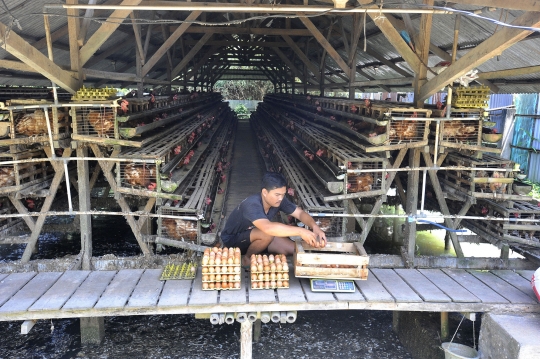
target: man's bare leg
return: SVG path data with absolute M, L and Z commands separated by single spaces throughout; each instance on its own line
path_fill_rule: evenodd
M 252 254 L 257 254 L 263 252 L 267 248 L 274 238 L 273 236 L 268 235 L 257 228 L 252 228 L 250 235 L 250 241 L 251 243 L 247 250 L 245 255 L 242 260 L 242 265 L 250 265 L 250 258 Z
M 268 246 L 268 250 L 270 253 L 277 254 L 281 254 L 290 255 L 294 254 L 295 247 L 294 243 L 291 239 L 283 237 L 275 237 L 272 241 Z

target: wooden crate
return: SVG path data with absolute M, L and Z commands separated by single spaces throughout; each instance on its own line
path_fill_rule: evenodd
M 394 104 L 385 104 L 384 101 L 378 102 L 371 102 L 364 104 L 364 106 L 369 107 L 369 110 L 364 110 L 366 115 L 371 115 L 371 117 L 376 118 L 402 117 L 407 118 L 427 118 L 431 117 L 432 110 L 428 109 L 419 109 L 414 107 L 406 106 L 398 106 Z
M 497 155 L 489 154 L 484 154 L 483 159 L 477 159 L 460 153 L 452 152 L 447 155 L 443 162 L 443 167 L 450 167 L 454 166 L 461 167 L 479 168 L 475 170 L 454 170 L 450 169 L 443 171 L 439 171 L 438 176 L 443 184 L 454 188 L 476 198 L 482 198 L 502 200 L 513 199 L 519 199 L 518 196 L 512 194 L 511 186 L 514 181 L 513 172 L 514 163 Z M 488 169 L 504 169 L 504 171 L 491 171 Z
M 366 280 L 368 275 L 368 269 L 369 257 L 363 247 L 359 242 L 348 243 L 328 242 L 325 248 L 316 248 L 308 245 L 304 242 L 296 241 L 296 249 L 294 255 L 295 277 L 312 278 L 345 279 Z
M 39 143 L 49 143 L 50 139 L 48 134 L 47 123 L 45 112 L 47 112 L 53 141 L 64 140 L 70 138 L 70 120 L 67 108 L 55 106 L 49 103 L 43 102 L 40 105 L 21 105 L 5 106 L 0 102 L 0 146 L 32 144 Z M 59 143 L 55 142 L 55 146 Z
M 29 187 L 45 181 L 51 176 L 53 172 L 52 168 L 47 161 L 40 162 L 12 163 L 0 164 L 0 194 L 8 194 L 17 192 Z M 30 150 L 17 153 L 6 152 L 0 153 L 0 162 L 6 162 L 37 158 L 45 158 L 46 156 L 43 150 Z

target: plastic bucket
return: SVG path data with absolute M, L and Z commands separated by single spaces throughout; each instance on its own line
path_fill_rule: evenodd
M 477 350 L 468 346 L 460 344 L 447 342 L 441 344 L 445 354 L 445 359 L 477 359 L 479 358 Z

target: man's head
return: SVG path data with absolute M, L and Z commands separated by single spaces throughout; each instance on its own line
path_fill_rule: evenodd
M 272 172 L 267 172 L 263 177 L 261 185 L 263 191 L 261 192 L 263 200 L 271 207 L 279 207 L 286 193 L 287 183 L 285 179 L 281 174 Z

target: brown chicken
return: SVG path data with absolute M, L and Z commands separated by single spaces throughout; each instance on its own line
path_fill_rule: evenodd
M 392 121 L 390 126 L 389 135 L 391 140 L 396 140 L 400 141 L 413 140 L 417 135 L 417 130 L 418 124 L 416 121 L 408 120 L 403 120 L 401 121 Z
M 87 115 L 87 120 L 92 126 L 98 134 L 100 136 L 106 136 L 112 133 L 114 129 L 114 125 L 115 121 L 114 115 L 112 112 L 96 111 L 89 111 Z
M 496 182 L 492 182 L 488 183 L 480 183 L 479 185 L 481 192 L 483 192 L 489 188 L 490 191 L 494 194 L 505 194 L 507 185 L 506 183 Z M 494 170 L 491 176 L 493 178 L 505 178 L 503 173 Z M 477 171 L 476 176 L 477 177 L 490 177 L 487 171 L 480 170 L 482 171 Z
M 22 116 L 18 121 L 15 127 L 15 133 L 22 134 L 28 136 L 33 136 L 48 133 L 47 124 L 44 111 L 39 109 L 32 113 L 27 113 Z M 58 121 L 61 125 L 67 115 L 64 112 L 58 110 Z M 51 126 L 51 130 L 54 128 L 51 121 L 53 116 L 51 110 L 48 113 L 49 118 L 49 122 Z
M 131 163 L 124 166 L 124 175 L 126 180 L 130 185 L 135 186 L 141 186 L 151 190 L 155 189 L 156 185 L 156 173 L 155 166 L 142 164 L 137 164 Z
M 442 134 L 442 138 L 445 140 L 449 140 L 462 141 L 466 140 L 470 137 L 476 133 L 476 127 L 473 125 L 469 125 L 459 120 L 449 121 L 444 123 Z
M 347 192 L 351 193 L 369 191 L 372 189 L 372 185 L 374 181 L 373 175 L 368 173 L 364 173 L 366 174 L 361 174 L 357 176 L 352 175 L 348 177 Z
M 15 181 L 14 171 L 13 168 L 5 167 L 1 167 L 0 170 L 0 187 L 6 187 L 14 185 Z
M 197 240 L 198 229 L 196 221 L 192 221 L 179 219 L 166 218 L 162 220 L 162 224 L 167 233 L 170 238 L 179 239 L 183 239 L 193 241 Z

